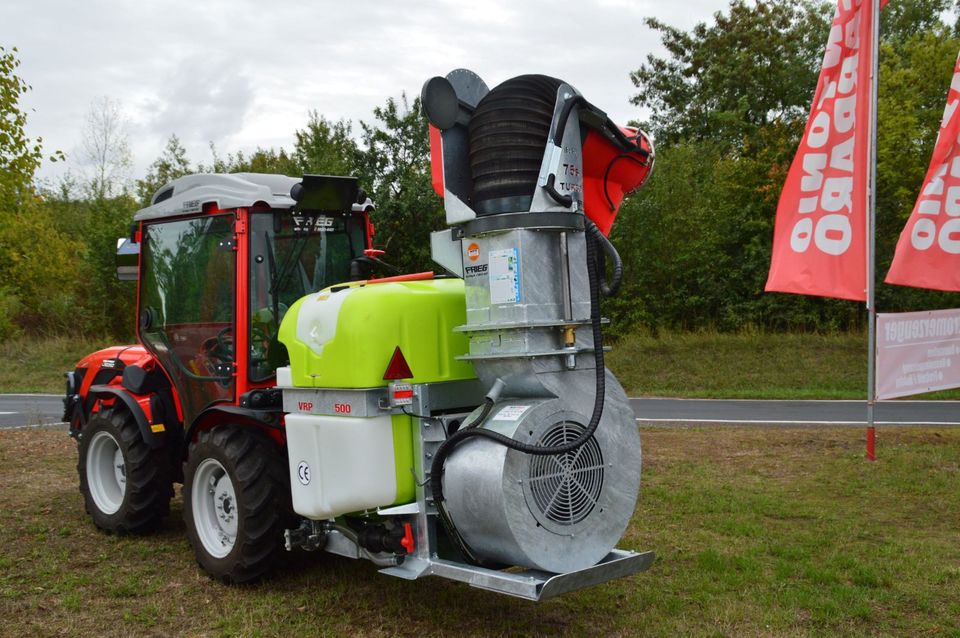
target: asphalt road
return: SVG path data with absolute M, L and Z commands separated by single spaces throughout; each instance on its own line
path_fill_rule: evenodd
M 717 423 L 792 426 L 866 426 L 867 410 L 865 401 L 791 401 L 684 399 L 634 398 L 631 402 L 640 423 Z M 888 401 L 876 403 L 874 414 L 875 425 L 916 425 L 920 426 L 947 425 L 960 426 L 960 401 Z
M 0 394 L 0 429 L 21 426 L 37 426 L 57 424 L 62 423 L 63 408 L 62 395 L 28 394 Z
M 866 406 L 864 401 L 757 401 L 735 400 L 635 398 L 631 402 L 640 424 L 694 424 L 698 423 L 788 426 L 860 426 L 866 424 Z M 960 425 L 960 401 L 893 401 L 878 403 L 875 409 L 875 421 L 877 425 Z M 0 396 L 0 428 L 58 425 L 62 419 L 62 395 L 10 394 Z

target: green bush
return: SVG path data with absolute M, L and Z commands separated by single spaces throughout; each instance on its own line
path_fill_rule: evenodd
M 0 342 L 20 335 L 21 331 L 15 320 L 20 311 L 21 305 L 19 298 L 7 288 L 0 288 Z

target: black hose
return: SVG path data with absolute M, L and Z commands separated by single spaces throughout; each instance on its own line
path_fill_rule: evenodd
M 546 183 L 543 187 L 555 202 L 567 208 L 571 207 L 573 203 L 573 199 L 571 195 L 561 195 L 555 186 L 556 175 L 552 173 L 548 176 Z
M 588 104 L 583 96 L 579 95 L 575 95 L 566 99 L 558 118 L 557 125 L 553 138 L 553 144 L 558 147 L 562 147 L 562 142 L 567 122 L 574 107 L 581 104 Z
M 484 401 L 481 411 L 473 420 L 468 423 L 461 425 L 458 431 L 468 430 L 476 427 L 480 425 L 485 421 L 493 407 L 494 403 L 493 399 L 487 397 Z
M 592 220 L 585 218 L 585 227 L 589 237 L 594 239 L 602 249 L 604 253 L 595 256 L 599 282 L 603 295 L 609 297 L 616 294 L 622 282 L 623 266 L 622 261 L 616 249 L 610 241 L 600 230 Z M 605 279 L 605 264 L 603 260 L 604 254 L 609 257 L 613 265 L 612 279 L 609 286 Z M 588 240 L 588 255 L 590 253 Z
M 574 107 L 580 104 L 586 104 L 586 100 L 581 95 L 576 95 L 566 99 L 559 115 L 557 122 L 557 126 L 552 141 L 555 146 L 562 147 L 562 140 L 568 120 Z M 573 203 L 573 199 L 571 195 L 562 195 L 555 187 L 556 174 L 552 173 L 548 176 L 546 184 L 543 187 L 551 198 L 562 206 L 569 208 Z
M 597 241 L 592 231 L 586 238 L 588 277 L 590 290 L 591 312 L 591 324 L 593 337 L 596 378 L 596 392 L 592 416 L 584 432 L 576 439 L 564 444 L 546 447 L 521 442 L 492 430 L 477 427 L 486 417 L 493 405 L 493 401 L 488 400 L 477 419 L 468 426 L 460 429 L 440 445 L 436 451 L 431 466 L 430 484 L 434 500 L 438 505 L 444 501 L 442 479 L 444 462 L 455 447 L 468 438 L 477 437 L 487 438 L 514 450 L 527 454 L 543 456 L 564 454 L 577 449 L 587 442 L 596 430 L 602 417 L 605 393 L 605 371 L 601 327 L 600 304 L 600 285 L 596 259 Z M 602 235 L 597 228 L 596 234 Z
M 614 204 L 609 194 L 608 186 L 609 176 L 615 163 L 622 159 L 627 159 L 645 167 L 651 166 L 648 159 L 650 154 L 638 146 L 635 150 L 626 151 L 617 156 L 612 159 L 605 170 L 603 178 L 603 192 L 611 212 L 615 211 L 617 207 Z M 641 152 L 646 153 L 643 160 L 638 159 L 632 155 Z

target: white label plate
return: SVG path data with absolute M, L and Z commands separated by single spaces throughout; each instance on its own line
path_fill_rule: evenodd
M 509 421 L 516 421 L 531 407 L 528 405 L 508 405 L 500 409 L 500 410 L 494 418 L 494 420 Z
M 515 247 L 511 249 L 489 251 L 489 269 L 488 274 L 489 278 L 490 298 L 492 304 L 515 304 L 520 302 L 520 284 L 518 251 Z

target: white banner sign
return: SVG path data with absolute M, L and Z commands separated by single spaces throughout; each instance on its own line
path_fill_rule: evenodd
M 960 309 L 904 313 L 877 314 L 877 347 L 876 370 L 877 398 L 881 400 L 940 390 L 960 387 Z

